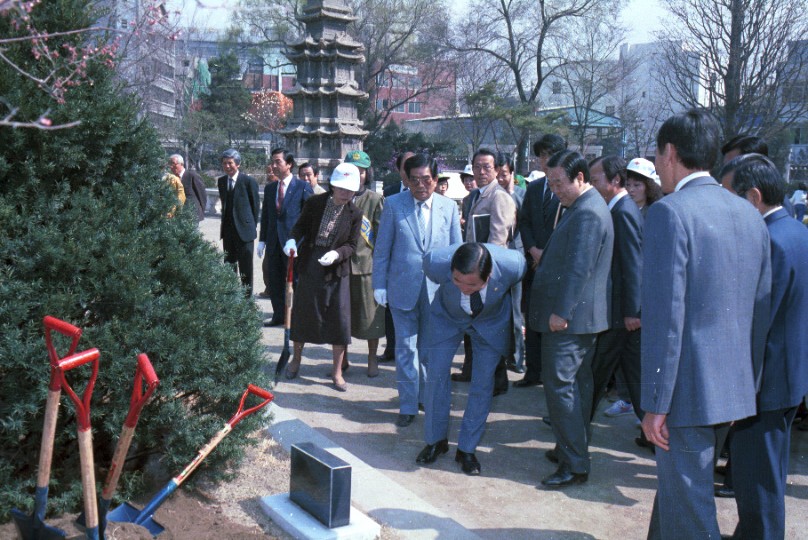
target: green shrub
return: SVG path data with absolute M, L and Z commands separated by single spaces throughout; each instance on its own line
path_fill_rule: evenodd
M 235 411 L 241 394 L 249 382 L 267 388 L 269 381 L 263 369 L 259 314 L 253 302 L 246 300 L 235 274 L 212 245 L 203 239 L 186 207 L 174 218 L 165 217 L 177 201 L 161 179 L 165 158 L 154 130 L 139 118 L 137 103 L 118 88 L 109 67 L 93 64 L 87 73 L 92 81 L 70 90 L 64 104 L 56 104 L 5 64 L 0 65 L 0 98 L 20 106 L 19 115 L 36 117 L 49 107 L 54 123 L 81 118 L 81 126 L 58 131 L 0 128 L 0 521 L 7 521 L 11 507 L 31 509 L 49 373 L 41 319 L 48 313 L 84 329 L 78 350 L 96 347 L 101 351 L 100 370 L 92 401 L 92 420 L 97 482 L 102 482 L 129 405 L 137 353 L 147 353 L 161 381 L 153 401 L 143 410 L 130 454 L 130 470 L 123 475 L 120 499 L 131 498 L 139 484 L 139 469 L 148 457 L 158 455 L 167 472 L 178 473 Z M 62 395 L 50 487 L 49 509 L 55 512 L 80 509 L 81 492 L 74 406 Z M 36 5 L 31 15 L 34 21 L 54 31 L 90 26 L 91 16 L 86 0 L 53 0 Z M 225 439 L 203 466 L 212 473 L 220 475 L 226 461 L 241 458 L 246 439 L 237 433 Z M 35 66 L 25 46 L 7 51 L 21 62 Z M 74 389 L 84 389 L 85 368 L 68 374 Z M 262 420 L 259 413 L 238 427 L 243 434 L 257 427 Z M 7 20 L 0 16 L 0 35 L 13 35 Z M 76 44 L 85 37 L 73 35 L 61 39 Z M 67 340 L 59 340 L 56 350 L 65 351 Z M 7 113 L 0 100 L 0 116 Z

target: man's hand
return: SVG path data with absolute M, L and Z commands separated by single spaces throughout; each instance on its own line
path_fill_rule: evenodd
M 375 301 L 378 305 L 385 306 L 387 305 L 387 293 L 386 289 L 374 289 L 373 292 Z
M 629 331 L 633 331 L 637 330 L 641 328 L 641 319 L 632 317 L 624 317 L 624 322 L 625 328 Z
M 568 321 L 555 314 L 551 314 L 549 320 L 549 327 L 551 332 L 565 331 L 568 327 Z
M 534 246 L 534 247 L 529 248 L 528 252 L 531 256 L 533 260 L 530 267 L 535 268 L 539 263 L 543 253 L 543 250 L 538 248 Z
M 260 259 L 264 256 L 265 246 L 265 242 L 259 242 L 257 248 L 257 255 Z
M 642 422 L 642 429 L 648 441 L 652 443 L 665 451 L 669 451 L 669 433 L 666 422 L 667 415 L 663 414 L 657 414 L 646 412 Z

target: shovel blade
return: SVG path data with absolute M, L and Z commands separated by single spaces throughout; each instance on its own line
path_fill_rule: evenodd
M 153 536 L 158 536 L 165 529 L 150 516 L 144 519 L 142 519 L 140 510 L 128 503 L 124 503 L 107 514 L 107 527 L 111 522 L 134 523 L 146 528 Z
M 46 524 L 35 514 L 29 515 L 18 509 L 12 509 L 11 513 L 13 517 L 21 538 L 24 540 L 61 540 L 67 537 L 67 533 L 60 529 Z
M 278 361 L 277 366 L 275 371 L 275 375 L 274 384 L 278 385 L 281 374 L 288 363 L 290 356 L 290 352 L 287 340 L 285 346 Z

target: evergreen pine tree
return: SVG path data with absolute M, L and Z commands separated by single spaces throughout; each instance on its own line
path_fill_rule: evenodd
M 154 130 L 140 117 L 136 100 L 120 91 L 111 68 L 98 58 L 87 64 L 87 76 L 80 85 L 68 89 L 61 104 L 6 64 L 0 64 L 0 115 L 7 115 L 9 104 L 18 104 L 20 117 L 35 118 L 47 109 L 55 123 L 81 119 L 79 127 L 57 131 L 0 128 L 0 521 L 6 521 L 11 507 L 31 509 L 49 374 L 42 324 L 45 314 L 61 318 L 85 330 L 77 350 L 96 347 L 101 351 L 100 372 L 91 403 L 97 480 L 102 481 L 129 405 L 138 352 L 148 354 L 161 381 L 153 401 L 143 410 L 130 454 L 134 468 L 125 472 L 119 492 L 121 499 L 130 498 L 138 485 L 139 467 L 150 456 L 159 455 L 168 474 L 180 470 L 235 411 L 240 395 L 249 383 L 268 388 L 260 337 L 260 319 L 254 302 L 246 300 L 234 271 L 223 263 L 221 254 L 198 233 L 192 214 L 184 209 L 174 218 L 167 217 L 177 198 L 161 179 L 166 158 Z M 55 444 L 49 503 L 50 511 L 79 510 L 81 493 L 74 407 L 63 399 Z M 53 32 L 91 27 L 97 14 L 89 0 L 49 0 L 36 5 L 30 15 L 37 28 Z M 241 457 L 246 438 L 231 435 L 205 461 L 208 470 L 221 475 L 223 462 Z M 32 55 L 30 43 L 21 42 L 3 51 L 8 57 L 35 73 L 42 63 Z M 85 33 L 50 39 L 49 45 L 58 52 L 82 46 L 99 37 Z M 0 12 L 0 36 L 22 33 Z M 244 433 L 257 426 L 261 415 L 254 415 L 238 428 Z M 74 389 L 85 387 L 80 375 L 71 372 Z M 57 350 L 66 351 L 66 342 L 58 341 Z

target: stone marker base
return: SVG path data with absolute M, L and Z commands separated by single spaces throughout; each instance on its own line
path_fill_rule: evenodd
M 350 514 L 352 520 L 348 525 L 330 529 L 289 499 L 288 493 L 271 496 L 262 497 L 260 503 L 262 508 L 268 516 L 286 532 L 297 539 L 326 540 L 336 539 L 343 540 L 373 540 L 379 537 L 381 529 L 380 525 L 352 506 Z

